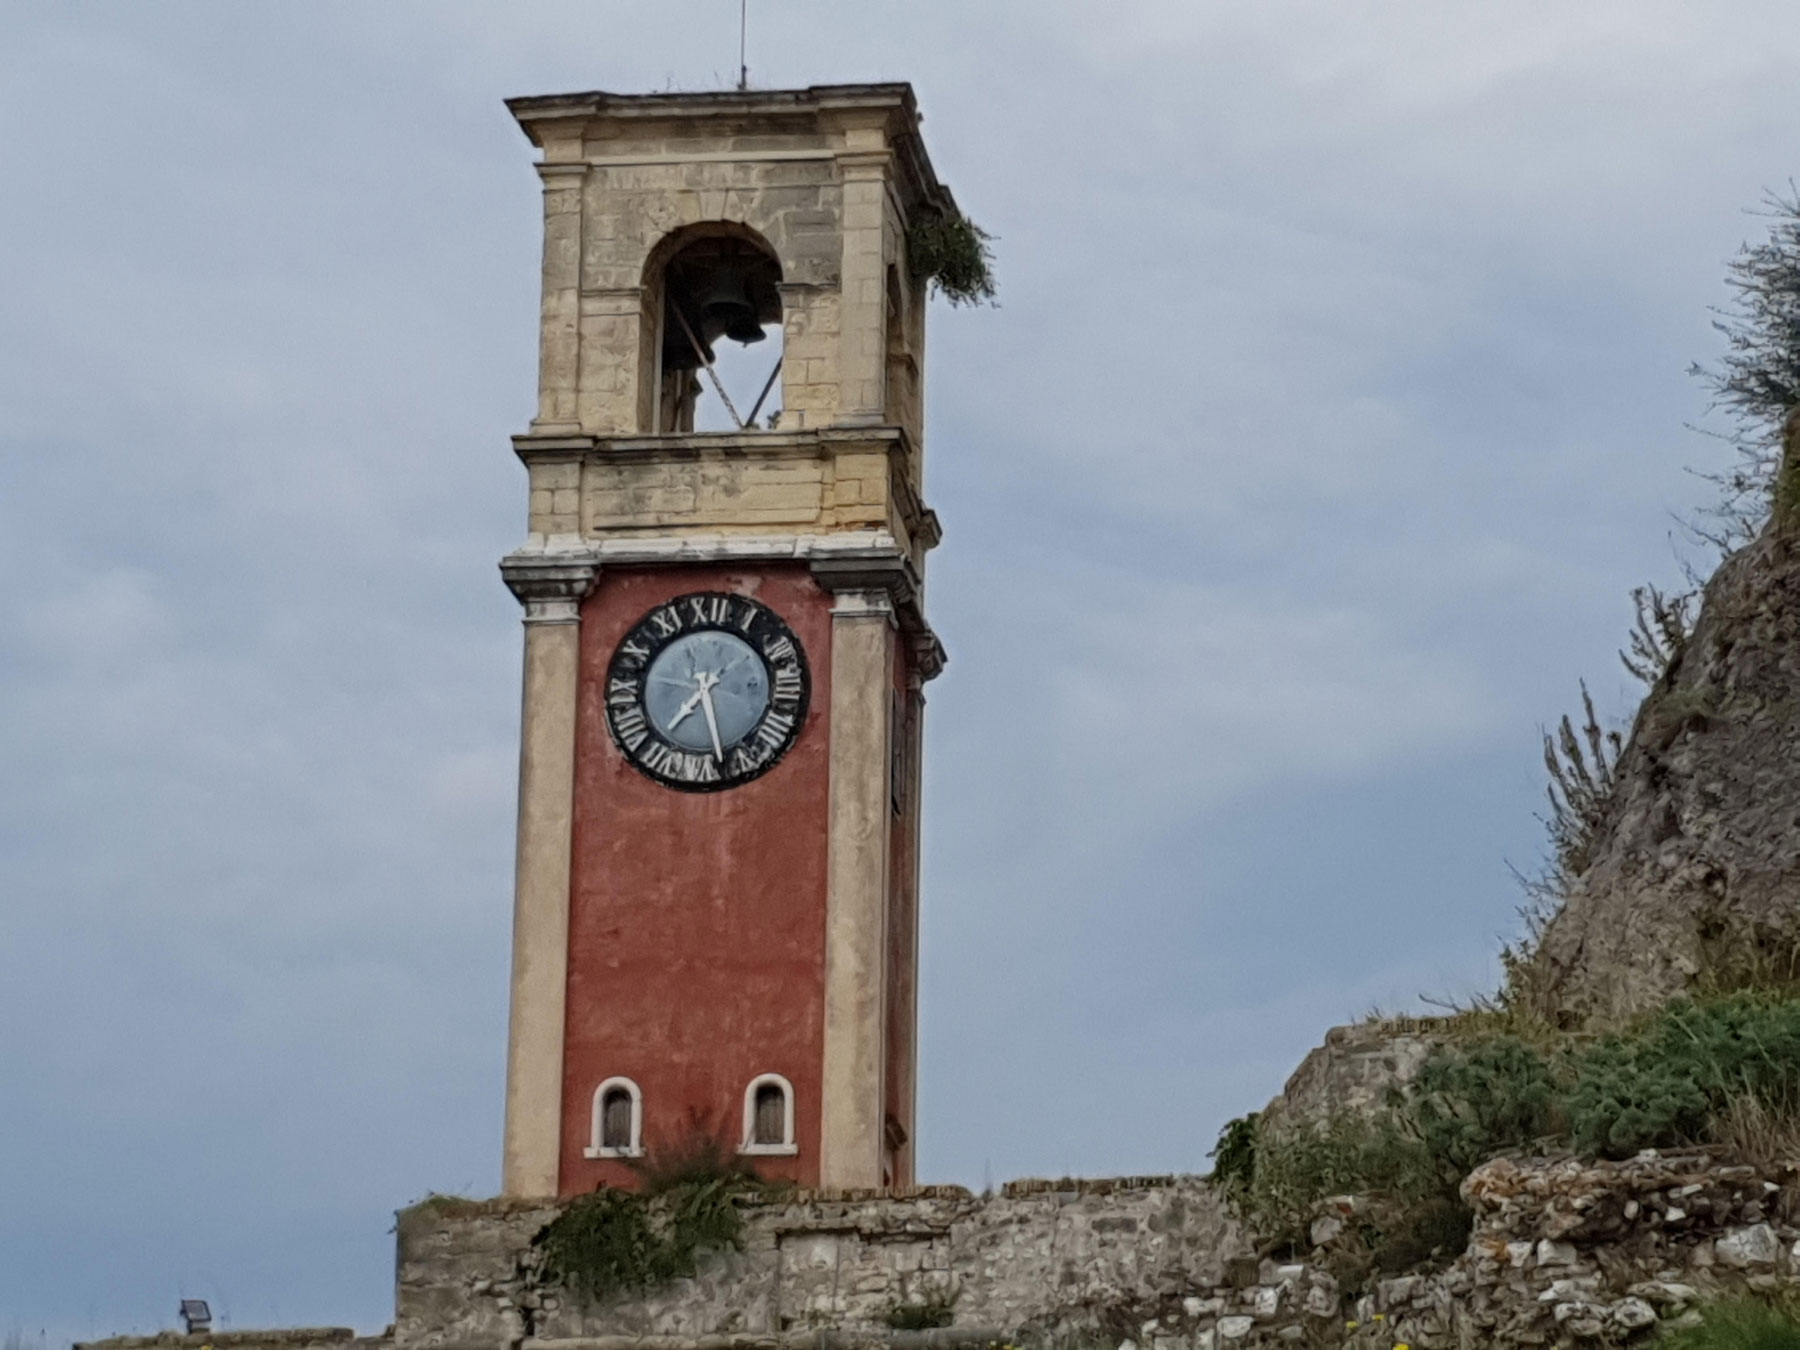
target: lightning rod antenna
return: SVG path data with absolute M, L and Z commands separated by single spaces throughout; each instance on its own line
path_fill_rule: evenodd
M 738 85 L 739 91 L 747 91 L 748 87 L 747 54 L 747 8 L 748 0 L 740 0 L 740 77 Z

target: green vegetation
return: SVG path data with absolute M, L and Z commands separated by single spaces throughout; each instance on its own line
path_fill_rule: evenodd
M 1259 1113 L 1253 1113 L 1227 1122 L 1216 1143 L 1208 1156 L 1215 1162 L 1212 1177 L 1217 1184 L 1234 1193 L 1241 1193 L 1249 1187 L 1255 1175 Z
M 1258 1122 L 1250 1175 L 1214 1176 L 1230 1191 L 1253 1230 L 1267 1239 L 1269 1250 L 1304 1250 L 1309 1244 L 1309 1227 L 1331 1197 L 1355 1198 L 1350 1212 L 1338 1214 L 1346 1226 L 1332 1245 L 1332 1271 L 1350 1290 L 1365 1288 L 1370 1278 L 1450 1259 L 1466 1245 L 1471 1219 L 1456 1195 L 1457 1182 L 1409 1129 L 1400 1113 L 1389 1111 L 1372 1115 L 1344 1112 L 1319 1121 L 1274 1128 Z
M 916 281 L 929 282 L 935 294 L 941 294 L 953 305 L 991 303 L 997 291 L 992 269 L 991 236 L 961 213 L 923 214 L 907 228 L 907 254 L 910 270 Z
M 1783 470 L 1783 440 L 1788 419 L 1800 402 L 1800 194 L 1790 182 L 1788 194 L 1766 193 L 1762 213 L 1771 223 L 1766 240 L 1744 246 L 1728 268 L 1731 303 L 1716 312 L 1714 327 L 1726 339 L 1727 353 L 1716 366 L 1693 366 L 1732 425 L 1723 437 L 1733 448 L 1737 461 L 1724 472 L 1703 474 L 1719 490 L 1719 502 L 1705 513 L 1711 525 L 1695 527 L 1695 533 L 1724 552 L 1753 539 L 1773 510 L 1790 523 L 1800 494 L 1793 470 Z
M 1462 1179 L 1481 1162 L 1512 1150 L 1569 1149 L 1586 1156 L 1627 1157 L 1641 1149 L 1717 1143 L 1751 1159 L 1789 1155 L 1800 1140 L 1800 1000 L 1769 992 L 1744 992 L 1707 1000 L 1676 1003 L 1613 1035 L 1524 1037 L 1502 1033 L 1458 1036 L 1435 1050 L 1407 1089 L 1370 1113 L 1343 1113 L 1318 1121 L 1269 1124 L 1251 1116 L 1229 1123 L 1214 1150 L 1215 1180 L 1233 1196 L 1248 1223 L 1275 1248 L 1306 1246 L 1311 1225 L 1332 1197 L 1356 1197 L 1335 1246 L 1340 1276 L 1355 1284 L 1371 1275 L 1414 1268 L 1454 1256 L 1466 1242 L 1470 1218 L 1457 1193 Z
M 1642 1149 L 1711 1139 L 1734 1103 L 1749 1099 L 1786 1116 L 1800 1110 L 1800 1003 L 1772 994 L 1742 993 L 1718 999 L 1671 1005 L 1630 1030 L 1601 1039 L 1573 1056 L 1563 1079 L 1570 1082 L 1564 1100 L 1569 1135 L 1577 1151 L 1617 1157 Z
M 700 1253 L 739 1247 L 742 1231 L 741 1198 L 764 1192 L 768 1187 L 712 1141 L 704 1141 L 668 1158 L 638 1168 L 644 1187 L 636 1192 L 603 1187 L 574 1201 L 532 1240 L 543 1253 L 543 1279 L 595 1302 L 622 1293 L 651 1287 L 694 1274 Z
M 1800 1301 L 1792 1294 L 1773 1300 L 1745 1298 L 1721 1301 L 1701 1308 L 1697 1325 L 1665 1328 L 1653 1343 L 1661 1350 L 1800 1350 Z

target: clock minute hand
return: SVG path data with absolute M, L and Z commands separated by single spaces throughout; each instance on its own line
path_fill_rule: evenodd
M 723 762 L 723 751 L 715 711 L 710 694 L 711 689 L 720 682 L 719 676 L 703 672 L 698 693 L 708 726 L 717 760 Z

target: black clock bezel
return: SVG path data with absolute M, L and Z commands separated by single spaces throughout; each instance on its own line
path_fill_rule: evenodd
M 724 791 L 754 781 L 770 771 L 783 759 L 803 730 L 810 701 L 810 671 L 802 643 L 778 613 L 758 600 L 736 593 L 705 591 L 680 594 L 649 609 L 622 637 L 608 663 L 601 699 L 610 738 L 628 763 L 647 778 L 671 790 L 696 793 Z M 747 641 L 764 665 L 770 687 L 770 702 L 754 728 L 728 751 L 726 764 L 668 741 L 657 729 L 644 702 L 644 681 L 650 666 L 666 646 L 686 635 L 705 631 L 726 632 Z M 707 778 L 705 765 L 713 765 L 713 776 Z

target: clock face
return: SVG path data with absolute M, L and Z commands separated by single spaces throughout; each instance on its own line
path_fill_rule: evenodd
M 807 710 L 811 683 L 804 653 L 793 633 L 773 610 L 741 595 L 699 593 L 677 597 L 648 612 L 621 641 L 608 666 L 605 711 L 612 738 L 636 769 L 667 786 L 686 791 L 715 791 L 748 781 L 771 769 L 798 736 Z

